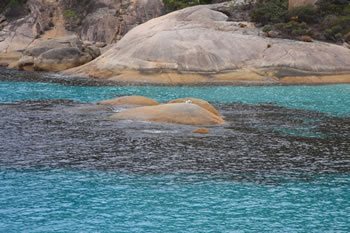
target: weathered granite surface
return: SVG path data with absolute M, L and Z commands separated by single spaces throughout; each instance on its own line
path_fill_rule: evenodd
M 120 41 L 104 54 L 88 64 L 69 71 L 71 73 L 85 75 L 92 77 L 108 79 L 129 83 L 155 83 L 172 84 L 207 83 L 230 83 L 239 82 L 270 83 L 283 82 L 285 77 L 294 77 L 307 76 L 310 83 L 339 82 L 350 82 L 350 50 L 344 47 L 332 44 L 314 41 L 313 43 L 274 38 L 268 38 L 250 22 L 229 22 L 226 15 L 216 10 L 224 6 L 220 4 L 187 8 L 149 21 L 133 29 Z M 297 82 L 303 82 L 300 78 Z
M 75 35 L 81 39 L 93 42 L 114 43 L 122 38 L 122 36 L 134 27 L 152 18 L 160 16 L 163 12 L 163 5 L 162 0 L 98 0 L 90 1 L 68 0 L 48 0 L 44 1 L 38 0 L 28 0 L 24 7 L 25 7 L 28 13 L 22 17 L 10 19 L 0 15 L 0 55 L 7 54 L 19 50 L 23 50 L 35 45 L 37 43 L 44 40 Z
M 85 45 L 78 37 L 73 35 L 74 36 L 69 36 L 42 41 L 34 46 L 24 50 L 23 55 L 16 64 L 12 66 L 22 70 L 31 70 L 54 71 L 60 71 L 79 66 L 88 62 L 92 60 L 101 55 L 100 49 L 93 45 Z
M 226 122 L 220 117 L 195 104 L 179 103 L 173 103 L 169 104 L 164 104 L 144 107 L 140 107 L 124 110 L 113 115 L 108 119 L 113 120 L 129 120 L 159 122 L 172 123 L 190 125 L 212 125 L 225 124 Z

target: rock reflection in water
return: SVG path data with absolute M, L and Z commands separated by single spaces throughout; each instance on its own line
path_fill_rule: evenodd
M 41 100 L 39 101 L 27 101 L 0 105 L 0 167 L 20 169 L 27 168 L 74 168 L 92 170 L 109 170 L 121 172 L 144 173 L 150 174 L 159 173 L 192 173 L 227 174 L 238 179 L 249 179 L 249 174 L 256 178 L 277 173 L 300 175 L 304 174 L 346 172 L 350 171 L 350 117 L 338 118 L 330 117 L 320 113 L 263 105 L 229 104 L 216 106 L 230 124 L 226 125 L 210 127 L 211 135 L 198 135 L 190 133 L 195 127 L 171 124 L 104 120 L 117 109 L 114 109 L 64 100 Z

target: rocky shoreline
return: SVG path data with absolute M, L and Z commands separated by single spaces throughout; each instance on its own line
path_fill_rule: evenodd
M 249 21 L 229 21 L 229 17 L 224 13 L 226 8 L 231 7 L 226 3 L 191 7 L 152 19 L 138 26 L 134 27 L 120 39 L 117 43 L 108 45 L 104 48 L 106 43 L 98 41 L 84 41 L 73 35 L 45 40 L 43 38 L 20 50 L 7 51 L 7 53 L 0 53 L 0 64 L 9 64 L 9 67 L 27 70 L 62 71 L 66 75 L 70 75 L 104 80 L 119 85 L 281 85 L 350 83 L 350 50 L 343 46 L 317 41 L 307 42 L 268 37 L 262 30 Z M 0 42 L 0 48 L 5 42 Z

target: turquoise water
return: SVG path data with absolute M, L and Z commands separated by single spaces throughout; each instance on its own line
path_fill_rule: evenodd
M 0 103 L 8 103 L 23 100 L 46 99 L 68 99 L 81 102 L 96 102 L 118 96 L 133 95 L 140 95 L 156 99 L 161 102 L 165 102 L 175 98 L 194 97 L 204 99 L 208 101 L 225 104 L 234 102 L 250 104 L 269 103 L 277 106 L 321 112 L 334 116 L 345 116 L 350 114 L 350 85 L 299 86 L 285 86 L 251 87 L 226 86 L 216 87 L 177 87 L 135 86 L 109 87 L 94 87 L 66 86 L 57 84 L 45 83 L 19 82 L 0 82 Z
M 250 87 L 226 86 L 214 87 L 72 86 L 39 82 L 16 82 L 0 81 L 0 232 L 196 232 L 350 232 L 350 142 L 347 138 L 350 134 L 350 85 Z M 103 120 L 110 112 L 82 112 L 73 111 L 98 101 L 124 95 L 143 95 L 163 102 L 182 97 L 194 97 L 212 101 L 230 124 L 223 126 L 210 128 L 211 134 L 207 136 L 196 136 L 190 133 L 194 127 L 141 123 L 125 124 Z M 59 101 L 55 99 L 73 100 L 81 103 Z M 24 100 L 40 100 L 29 102 L 20 102 Z
M 268 183 L 241 182 L 208 175 L 144 175 L 120 174 L 112 172 L 61 170 L 27 170 L 23 171 L 9 170 L 0 170 L 1 185 L 0 189 L 0 232 L 350 232 L 350 176 L 318 176 L 306 181 L 301 181 L 283 178 L 274 178 L 274 182 Z

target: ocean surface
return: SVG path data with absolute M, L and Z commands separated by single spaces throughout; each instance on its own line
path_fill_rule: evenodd
M 154 86 L 114 86 L 107 82 L 67 77 L 49 73 L 22 72 L 0 69 L 0 232 L 350 232 L 350 85 L 294 86 L 263 86 L 259 87 L 239 86 L 176 87 Z M 143 95 L 163 102 L 182 97 L 193 97 L 205 99 L 217 108 L 229 124 L 209 127 L 211 133 L 207 135 L 192 134 L 193 126 L 157 123 L 122 121 L 109 121 L 107 117 L 127 107 L 109 107 L 95 105 L 98 101 L 125 95 Z

